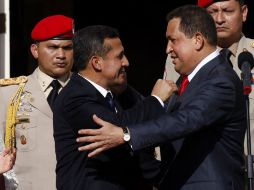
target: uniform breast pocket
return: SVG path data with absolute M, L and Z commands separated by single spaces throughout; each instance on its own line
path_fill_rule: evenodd
M 19 151 L 30 151 L 36 148 L 37 144 L 37 140 L 36 142 L 37 136 L 37 119 L 33 119 L 32 121 L 31 117 L 28 122 L 21 123 L 16 125 L 16 145 Z

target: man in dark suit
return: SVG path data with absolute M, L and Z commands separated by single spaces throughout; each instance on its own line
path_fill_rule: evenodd
M 243 180 L 244 169 L 243 148 L 244 133 L 246 128 L 245 123 L 246 117 L 242 87 L 241 82 L 229 64 L 225 62 L 225 59 L 216 48 L 217 41 L 215 24 L 211 16 L 202 8 L 192 5 L 188 5 L 177 8 L 167 15 L 168 23 L 166 35 L 168 40 L 167 53 L 170 54 L 177 71 L 181 76 L 177 83 L 182 83 L 179 92 L 179 96 L 175 100 L 170 102 L 175 105 L 170 105 L 172 111 L 167 114 L 163 114 L 156 119 L 142 123 L 128 125 L 130 137 L 129 143 L 134 151 L 161 143 L 168 143 L 168 152 L 163 154 L 172 159 L 167 161 L 166 172 L 162 178 L 158 189 L 183 190 L 230 190 L 240 190 L 244 189 Z M 126 143 L 122 138 L 123 132 L 117 127 L 94 116 L 95 122 L 103 127 L 99 129 L 93 130 L 83 130 L 78 133 L 88 135 L 79 139 L 79 142 L 89 142 L 92 143 L 79 149 L 81 150 L 94 150 L 88 154 L 90 158 L 107 149 Z M 172 153 L 172 147 L 174 151 L 174 156 Z
M 111 27 L 98 25 L 100 26 L 90 26 L 80 30 L 74 36 L 73 42 L 75 69 L 78 73 L 74 72 L 68 84 L 59 95 L 57 99 L 53 110 L 54 114 L 54 133 L 57 163 L 56 171 L 57 177 L 57 189 L 94 190 L 100 190 L 104 189 L 109 190 L 145 190 L 151 188 L 143 178 L 150 179 L 156 177 L 159 173 L 159 164 L 150 150 L 143 150 L 138 153 L 131 154 L 129 147 L 124 145 L 108 151 L 94 158 L 87 158 L 88 152 L 78 152 L 79 145 L 76 141 L 79 129 L 85 128 L 95 129 L 99 127 L 92 121 L 92 115 L 95 113 L 103 118 L 121 125 L 128 124 L 153 118 L 164 111 L 158 99 L 164 100 L 178 87 L 165 81 L 159 80 L 152 93 L 155 95 L 147 98 L 130 111 L 122 112 L 121 107 L 117 105 L 112 96 L 110 89 L 125 82 L 126 78 L 125 70 L 129 63 L 124 53 L 124 49 L 117 31 Z M 159 85 L 163 90 L 158 90 Z M 146 112 L 139 112 L 143 110 Z

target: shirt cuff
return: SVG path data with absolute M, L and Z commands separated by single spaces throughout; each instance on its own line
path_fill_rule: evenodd
M 162 106 L 163 107 L 164 107 L 164 103 L 163 102 L 158 96 L 154 95 L 151 95 L 156 98 Z

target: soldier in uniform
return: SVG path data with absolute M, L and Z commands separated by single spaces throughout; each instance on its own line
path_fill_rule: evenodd
M 30 49 L 33 56 L 38 61 L 38 66 L 31 75 L 8 79 L 2 79 L 0 82 L 0 123 L 2 135 L 5 135 L 5 147 L 17 147 L 17 156 L 15 165 L 13 171 L 5 176 L 5 183 L 6 189 L 31 190 L 51 190 L 56 189 L 55 180 L 55 169 L 56 165 L 55 148 L 53 134 L 53 115 L 51 108 L 57 95 L 67 83 L 70 77 L 73 63 L 73 46 L 72 42 L 73 32 L 73 19 L 62 15 L 53 15 L 43 19 L 36 24 L 32 31 L 31 36 L 34 41 Z
M 244 4 L 244 0 L 198 0 L 198 5 L 205 8 L 212 16 L 215 22 L 217 30 L 218 44 L 219 48 L 228 48 L 230 51 L 230 60 L 234 69 L 240 78 L 241 71 L 238 67 L 238 56 L 241 52 L 245 51 L 249 51 L 254 56 L 254 40 L 246 37 L 242 32 L 242 28 L 243 24 L 246 20 L 248 11 L 247 5 Z M 164 78 L 169 79 L 175 81 L 179 78 L 179 74 L 175 71 L 173 61 L 174 58 L 168 56 L 166 62 L 164 74 Z M 250 102 L 250 119 L 252 142 L 252 153 L 254 153 L 254 90 L 249 94 Z M 246 137 L 245 139 L 245 152 L 247 152 Z M 254 68 L 251 72 L 254 73 Z

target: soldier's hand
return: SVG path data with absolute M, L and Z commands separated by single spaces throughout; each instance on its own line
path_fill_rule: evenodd
M 4 149 L 2 153 L 0 155 L 0 174 L 4 173 L 12 169 L 13 165 L 15 164 L 16 156 L 16 149 L 12 149 L 14 150 L 12 152 L 10 148 L 5 148 L 7 149 Z

